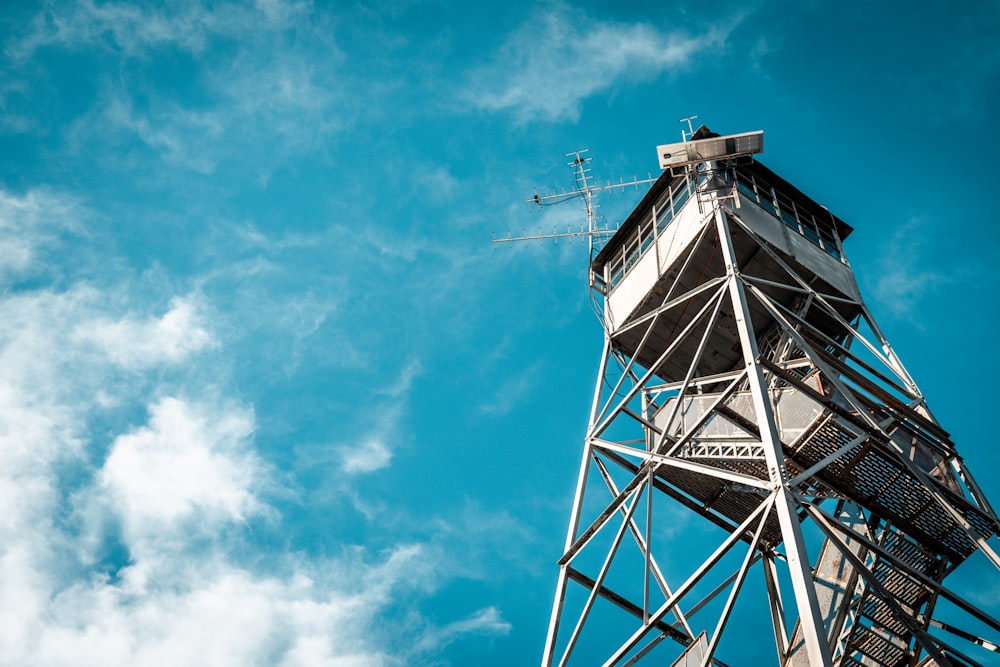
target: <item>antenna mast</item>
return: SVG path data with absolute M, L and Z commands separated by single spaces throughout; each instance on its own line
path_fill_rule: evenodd
M 593 259 L 594 251 L 594 234 L 596 230 L 596 214 L 594 200 L 595 192 L 590 183 L 592 176 L 590 167 L 591 157 L 583 157 L 583 153 L 589 151 L 585 149 L 581 151 L 575 151 L 567 156 L 574 155 L 574 160 L 569 164 L 575 166 L 575 174 L 577 186 L 577 191 L 581 192 L 584 198 L 587 214 L 588 228 L 589 254 Z
M 693 115 L 679 120 L 680 123 L 687 123 L 688 129 L 685 133 L 682 127 L 682 140 L 685 142 L 689 141 L 694 135 L 694 130 L 692 121 L 698 118 L 698 115 Z
M 512 237 L 509 232 L 506 238 L 493 238 L 494 245 L 506 243 L 510 244 L 536 240 L 541 241 L 567 238 L 586 237 L 589 243 L 590 257 L 593 258 L 599 242 L 611 236 L 616 230 L 599 228 L 596 211 L 599 206 L 597 199 L 598 194 L 603 191 L 618 189 L 623 190 L 628 187 L 637 187 L 655 182 L 657 178 L 649 174 L 643 179 L 635 177 L 627 182 L 620 178 L 618 183 L 607 182 L 604 186 L 595 184 L 590 166 L 593 158 L 584 154 L 589 153 L 589 149 L 580 149 L 566 154 L 565 157 L 572 158 L 567 164 L 573 171 L 576 186 L 573 190 L 550 194 L 541 194 L 537 192 L 525 200 L 530 204 L 534 204 L 539 208 L 563 203 L 578 198 L 582 198 L 586 209 L 587 223 L 586 230 L 582 227 L 577 231 L 558 232 L 553 228 L 552 233 L 548 234 L 540 232 L 533 235 L 525 233 L 517 237 Z

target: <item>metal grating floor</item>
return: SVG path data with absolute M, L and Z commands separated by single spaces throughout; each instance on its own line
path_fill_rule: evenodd
M 953 562 L 961 562 L 974 553 L 978 546 L 958 522 L 943 508 L 921 481 L 911 473 L 897 454 L 870 438 L 865 444 L 836 460 L 817 474 L 822 482 L 886 519 L 890 520 L 904 532 L 934 553 L 947 555 Z M 858 435 L 834 416 L 828 414 L 791 454 L 798 466 L 808 467 L 844 446 Z M 987 515 L 942 485 L 936 490 L 946 496 L 972 526 L 984 539 L 993 535 L 995 528 Z

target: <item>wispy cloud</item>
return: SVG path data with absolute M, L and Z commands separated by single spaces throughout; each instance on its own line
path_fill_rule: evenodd
M 372 429 L 354 444 L 342 445 L 338 447 L 341 457 L 341 470 L 350 475 L 371 473 L 389 466 L 393 457 L 392 439 L 398 439 L 404 430 L 399 427 L 408 407 L 408 397 L 413 380 L 422 372 L 422 366 L 419 359 L 413 358 L 400 371 L 397 379 L 385 388 L 374 391 L 375 395 L 386 397 L 384 404 L 367 407 L 374 414 L 379 415 Z
M 254 30 L 277 31 L 287 27 L 289 20 L 307 10 L 306 3 L 263 0 L 255 5 L 223 2 L 211 7 L 197 0 L 185 0 L 152 7 L 123 2 L 96 3 L 91 0 L 79 0 L 71 3 L 51 6 L 36 16 L 28 32 L 6 47 L 7 53 L 16 58 L 29 58 L 39 47 L 58 45 L 72 48 L 100 46 L 134 56 L 165 47 L 176 47 L 194 53 L 203 51 L 209 38 L 214 36 L 237 37 Z
M 498 385 L 487 403 L 481 405 L 480 410 L 483 414 L 494 416 L 501 416 L 507 414 L 516 407 L 535 384 L 542 366 L 541 362 L 537 362 L 523 369 L 518 372 L 507 377 Z
M 216 3 L 186 0 L 155 7 L 125 2 L 82 1 L 50 4 L 36 16 L 26 33 L 8 41 L 5 46 L 7 72 L 0 84 L 0 106 L 31 80 L 31 58 L 43 47 L 116 63 L 117 77 L 102 76 L 97 68 L 90 85 L 98 92 L 67 126 L 70 143 L 80 151 L 90 151 L 95 140 L 123 150 L 119 158 L 126 167 L 137 157 L 128 150 L 130 140 L 138 140 L 167 163 L 203 174 L 213 173 L 226 160 L 244 167 L 258 162 L 261 179 L 266 180 L 270 169 L 290 153 L 317 150 L 321 140 L 337 132 L 357 96 L 342 94 L 346 84 L 338 69 L 343 57 L 332 40 L 330 26 L 320 25 L 309 3 L 263 0 L 255 5 L 228 2 Z M 174 68 L 179 60 L 187 63 L 185 72 L 175 79 L 154 80 L 138 73 L 152 65 Z M 114 152 L 102 151 L 106 161 Z
M 0 278 L 8 279 L 22 274 L 30 267 L 37 264 L 39 250 L 52 242 L 59 233 L 80 229 L 80 223 L 85 214 L 76 198 L 42 189 L 34 189 L 20 196 L 0 189 Z
M 416 653 L 430 653 L 439 651 L 449 644 L 462 637 L 469 634 L 482 635 L 507 635 L 511 629 L 511 624 L 504 619 L 498 609 L 493 606 L 482 609 L 466 618 L 435 629 L 426 633 L 414 647 Z
M 419 359 L 413 358 L 400 370 L 399 375 L 395 383 L 385 388 L 378 390 L 377 393 L 388 396 L 391 398 L 401 398 L 406 396 L 410 391 L 414 379 L 420 375 L 423 371 L 423 366 Z
M 289 56 L 281 51 L 265 52 L 242 57 L 253 59 L 248 63 L 216 63 L 213 70 L 225 70 L 227 74 L 208 77 L 204 82 L 207 94 L 215 101 L 208 106 L 191 106 L 169 91 L 135 92 L 120 82 L 106 82 L 104 95 L 89 113 L 77 119 L 70 132 L 73 144 L 83 147 L 96 136 L 111 137 L 119 141 L 135 138 L 168 163 L 204 174 L 214 173 L 221 161 L 261 162 L 261 178 L 266 181 L 266 168 L 290 153 L 315 150 L 320 139 L 332 135 L 340 126 L 341 109 L 324 84 L 314 79 L 330 75 L 314 73 L 314 67 L 300 63 L 287 63 Z M 136 108 L 136 96 L 144 98 L 144 109 Z
M 502 45 L 493 61 L 474 71 L 468 82 L 467 102 L 478 108 L 490 111 L 509 111 L 523 121 L 538 119 L 550 121 L 576 120 L 582 101 L 623 81 L 648 79 L 664 72 L 682 70 L 699 53 L 724 44 L 730 27 L 713 27 L 699 34 L 665 33 L 645 23 L 622 23 L 604 22 L 587 15 L 584 11 L 559 4 L 533 14 Z
M 939 289 L 958 280 L 961 273 L 971 271 L 972 267 L 965 266 L 955 271 L 935 262 L 933 250 L 932 231 L 922 219 L 914 218 L 901 225 L 886 244 L 887 251 L 880 253 L 878 276 L 875 280 L 874 289 L 875 297 L 879 303 L 897 318 L 910 319 L 922 301 Z
M 119 87 L 108 90 L 102 104 L 94 108 L 91 113 L 78 119 L 71 131 L 73 143 L 84 144 L 96 136 L 133 136 L 166 161 L 205 174 L 212 173 L 220 156 L 213 148 L 220 140 L 226 130 L 227 119 L 217 110 L 195 110 L 186 108 L 174 101 L 156 100 L 152 109 L 137 111 L 134 107 L 129 91 Z

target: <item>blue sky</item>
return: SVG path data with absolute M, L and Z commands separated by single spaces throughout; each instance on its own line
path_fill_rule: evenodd
M 7 2 L 0 18 L 0 532 L 0 655 L 11 665 L 532 665 L 540 657 L 600 347 L 600 328 L 588 306 L 584 245 L 566 243 L 493 249 L 491 236 L 583 221 L 573 204 L 533 213 L 523 202 L 535 186 L 572 186 L 564 153 L 589 147 L 599 179 L 655 171 L 655 145 L 680 139 L 679 119 L 692 114 L 721 133 L 765 130 L 765 163 L 857 228 L 846 249 L 869 305 L 987 493 L 1000 502 L 993 383 L 1000 233 L 995 225 L 1000 83 L 1000 10 L 995 2 L 948 7 L 933 3 L 721 2 L 706 4 L 505 3 L 493 8 L 446 2 L 307 3 L 278 0 L 141 2 Z M 999 614 L 1000 579 L 975 558 L 959 582 L 977 602 Z M 637 199 L 637 194 L 603 196 L 601 212 L 613 226 Z

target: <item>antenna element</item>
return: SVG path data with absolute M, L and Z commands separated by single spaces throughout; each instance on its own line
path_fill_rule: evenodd
M 507 237 L 493 238 L 494 245 L 504 243 L 510 244 L 535 240 L 542 241 L 552 239 L 584 237 L 589 241 L 591 258 L 595 251 L 595 239 L 599 246 L 615 233 L 616 229 L 600 228 L 596 211 L 598 207 L 597 196 L 600 192 L 615 189 L 623 190 L 628 187 L 637 187 L 655 182 L 657 178 L 649 175 L 644 179 L 634 178 L 627 182 L 620 178 L 618 183 L 608 182 L 604 185 L 595 185 L 590 166 L 593 158 L 585 155 L 590 149 L 582 149 L 565 154 L 571 159 L 567 164 L 573 171 L 576 184 L 575 189 L 553 194 L 542 195 L 537 192 L 526 200 L 529 204 L 533 204 L 540 208 L 563 203 L 578 198 L 583 199 L 587 217 L 587 227 L 578 231 L 557 232 L 554 228 L 551 234 L 540 233 L 533 235 L 524 234 L 518 237 L 513 237 L 508 233 Z

